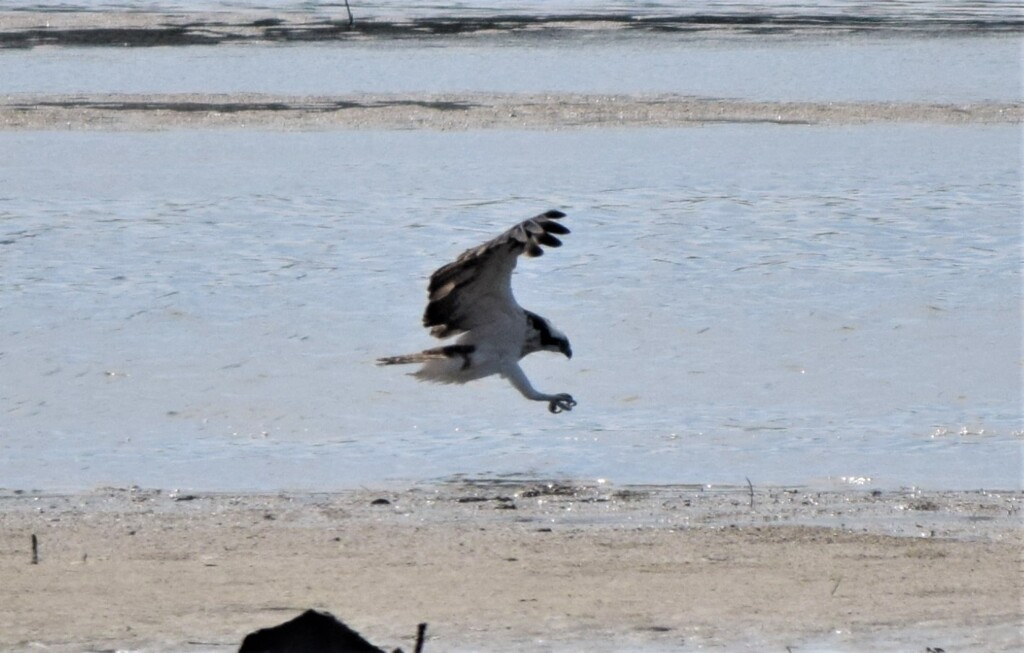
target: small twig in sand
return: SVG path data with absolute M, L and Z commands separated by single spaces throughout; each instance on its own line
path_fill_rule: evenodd
M 39 563 L 38 550 L 38 539 L 36 534 L 31 534 L 31 549 L 32 553 L 31 558 L 31 564 L 36 565 Z
M 349 6 L 348 0 L 345 0 L 345 7 L 347 12 L 348 18 L 348 26 L 351 30 L 354 24 L 354 20 L 353 15 Z
M 418 628 L 417 637 L 415 646 L 414 653 L 422 653 L 425 639 L 425 634 L 427 627 L 427 623 L 419 623 Z
M 835 581 L 835 584 L 830 594 L 830 596 L 834 596 L 842 580 L 842 577 L 838 577 Z
M 753 510 L 754 508 L 754 490 L 751 482 L 749 478 L 750 477 L 746 477 L 747 482 L 749 491 L 750 509 Z

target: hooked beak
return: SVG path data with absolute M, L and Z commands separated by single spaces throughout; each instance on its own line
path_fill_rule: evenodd
M 567 343 L 561 348 L 561 352 L 569 359 L 573 358 L 572 357 L 572 353 L 571 346 Z

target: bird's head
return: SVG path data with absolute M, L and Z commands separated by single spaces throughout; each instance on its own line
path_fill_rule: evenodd
M 528 338 L 523 355 L 537 351 L 550 351 L 564 354 L 567 358 L 572 359 L 572 351 L 570 343 L 566 335 L 551 324 L 547 319 L 528 311 L 527 317 L 533 332 Z

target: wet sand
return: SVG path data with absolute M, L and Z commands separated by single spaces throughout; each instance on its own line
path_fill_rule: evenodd
M 257 94 L 174 94 L 12 95 L 0 96 L 0 130 L 127 130 L 216 129 L 326 130 L 341 129 L 420 129 L 443 130 L 493 129 L 546 129 L 596 127 L 666 127 L 723 123 L 809 124 L 834 125 L 880 123 L 987 124 L 1020 124 L 1024 118 L 1024 103 L 937 104 L 850 102 L 768 102 L 699 98 L 675 95 L 644 96 L 568 94 L 367 94 L 340 96 L 288 96 Z
M 768 13 L 619 12 L 532 14 L 489 14 L 470 9 L 464 14 L 442 14 L 400 18 L 373 15 L 374 8 L 355 6 L 350 18 L 343 5 L 339 4 L 315 10 L 287 12 L 263 10 L 225 11 L 0 11 L 0 48 L 27 48 L 39 46 L 175 46 L 247 43 L 316 42 L 374 39 L 472 37 L 492 38 L 496 35 L 514 34 L 518 37 L 559 38 L 569 34 L 682 34 L 692 38 L 711 34 L 714 38 L 802 34 L 858 35 L 892 33 L 930 35 L 1015 34 L 1024 29 L 1024 22 L 1016 15 L 979 21 L 976 17 L 947 11 L 909 22 L 899 15 L 841 13 L 837 14 L 807 15 L 783 12 Z
M 1021 492 L 814 492 L 801 489 L 577 486 L 572 484 L 487 482 L 330 494 L 220 495 L 114 488 L 70 496 L 0 491 L 1 649 L 10 651 L 53 650 L 234 651 L 247 631 L 288 620 L 309 606 L 331 611 L 381 647 L 411 650 L 417 622 L 430 623 L 427 651 L 573 651 L 752 650 L 892 650 L 1019 651 L 1021 592 Z M 32 564 L 31 535 L 38 536 L 38 564 Z

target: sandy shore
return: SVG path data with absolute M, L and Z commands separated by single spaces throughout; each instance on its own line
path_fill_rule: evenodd
M 698 98 L 674 95 L 641 96 L 565 94 L 445 94 L 314 96 L 303 97 L 254 94 L 181 94 L 135 95 L 100 94 L 96 95 L 0 95 L 0 130 L 142 130 L 242 128 L 284 130 L 377 129 L 421 129 L 444 130 L 489 129 L 545 129 L 595 127 L 665 127 L 724 123 L 815 124 L 918 123 L 967 124 L 1018 124 L 1024 121 L 1024 103 L 984 103 L 965 105 L 851 102 L 765 102 Z
M 418 621 L 430 623 L 427 651 L 536 651 L 799 650 L 1008 651 L 1021 649 L 1021 492 L 814 492 L 780 489 L 665 487 L 610 488 L 603 486 L 486 483 L 431 486 L 401 491 L 358 491 L 335 494 L 217 495 L 116 488 L 69 496 L 0 491 L 0 569 L 4 599 L 0 604 L 0 649 L 11 651 L 143 650 L 148 651 L 234 651 L 247 631 L 288 620 L 309 606 L 331 611 L 381 647 L 410 649 Z M 32 564 L 31 535 L 38 536 L 38 564 Z

